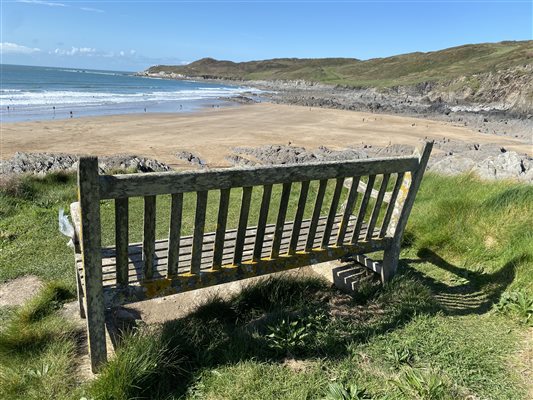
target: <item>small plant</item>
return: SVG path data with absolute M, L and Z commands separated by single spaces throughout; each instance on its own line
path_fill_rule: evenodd
M 395 369 L 399 368 L 403 365 L 407 365 L 411 366 L 414 360 L 414 356 L 411 351 L 407 348 L 395 349 L 387 348 L 386 357 Z
M 436 371 L 429 369 L 414 369 L 409 367 L 404 369 L 402 374 L 397 379 L 392 381 L 405 396 L 410 399 L 423 400 L 446 400 L 451 399 L 449 387 L 442 375 Z
M 511 313 L 517 315 L 524 324 L 531 326 L 533 326 L 533 297 L 530 297 L 522 291 L 512 291 L 503 293 L 498 303 L 495 307 L 497 311 Z
M 266 336 L 269 346 L 274 349 L 291 354 L 303 347 L 307 344 L 308 338 L 313 324 L 309 321 L 304 323 L 298 320 L 290 321 L 287 319 L 282 319 L 278 325 L 272 326 L 268 326 L 268 328 L 271 333 Z
M 348 385 L 344 385 L 340 383 L 331 383 L 328 387 L 326 395 L 324 400 L 365 400 L 372 399 L 372 396 L 364 388 L 360 388 L 357 384 L 353 383 Z

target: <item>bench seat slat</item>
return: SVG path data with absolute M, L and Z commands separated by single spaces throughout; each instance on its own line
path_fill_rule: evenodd
M 142 243 L 129 245 L 129 277 L 132 284 L 138 283 L 142 278 Z M 168 241 L 161 240 L 156 242 L 156 248 L 153 274 L 153 278 L 165 278 L 168 249 Z M 115 248 L 105 248 L 103 252 L 103 276 L 104 286 L 115 285 Z M 181 238 L 179 253 L 178 273 L 188 272 L 191 259 L 193 236 L 189 236 Z M 211 269 L 215 237 L 215 233 L 206 233 L 201 260 L 201 270 Z M 247 262 L 252 260 L 253 249 L 256 231 L 255 226 L 247 229 L 247 234 L 243 248 L 243 262 Z M 235 230 L 228 232 L 222 257 L 222 264 L 227 265 L 232 263 L 234 247 Z M 265 243 L 261 255 L 264 259 L 269 257 L 275 225 L 271 224 L 265 227 Z M 288 253 L 293 222 L 285 223 L 283 239 L 280 245 L 280 252 L 282 256 Z M 310 220 L 303 220 L 300 239 L 297 245 L 297 251 L 303 251 L 307 242 L 307 234 L 310 224 Z M 327 217 L 322 217 L 319 221 L 316 238 L 313 244 L 313 248 L 320 248 Z M 334 247 L 336 240 L 335 235 L 331 235 L 329 245 Z M 339 213 L 335 221 L 335 226 L 339 225 L 342 217 Z M 348 234 L 355 224 L 354 216 L 348 229 Z M 363 240 L 366 234 L 366 230 L 362 229 L 360 240 Z M 374 235 L 376 243 L 379 232 L 377 229 Z

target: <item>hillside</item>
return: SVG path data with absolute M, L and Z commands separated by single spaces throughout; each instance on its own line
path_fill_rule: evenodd
M 465 76 L 476 74 L 493 72 L 533 63 L 533 41 L 515 41 L 495 43 L 473 44 L 450 48 L 438 51 L 423 53 L 419 52 L 363 61 L 347 58 L 300 59 L 289 58 L 244 62 L 219 61 L 211 58 L 205 58 L 184 66 L 172 66 L 162 65 L 150 67 L 146 72 L 150 74 L 178 74 L 190 77 L 217 78 L 235 80 L 302 80 L 354 87 L 386 87 L 412 85 L 424 82 L 434 82 L 452 80 Z

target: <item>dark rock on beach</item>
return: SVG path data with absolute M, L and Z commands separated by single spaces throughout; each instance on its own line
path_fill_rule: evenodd
M 15 173 L 25 173 L 42 174 L 61 171 L 75 171 L 77 167 L 78 156 L 70 154 L 50 153 L 29 153 L 17 152 L 11 159 L 5 160 L 0 160 L 0 172 L 4 174 Z M 99 165 L 101 173 L 117 170 L 121 170 L 129 172 L 154 172 L 169 171 L 171 168 L 167 165 L 156 160 L 135 156 L 137 155 L 116 155 L 99 157 Z

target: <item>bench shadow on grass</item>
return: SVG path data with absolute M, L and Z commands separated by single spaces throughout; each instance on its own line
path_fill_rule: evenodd
M 516 267 L 523 262 L 526 256 L 519 256 L 512 259 L 505 264 L 498 270 L 492 273 L 486 273 L 481 270 L 471 270 L 453 265 L 428 248 L 422 248 L 417 253 L 418 259 L 401 259 L 402 266 L 431 290 L 446 315 L 458 315 L 481 314 L 488 312 L 499 300 L 502 294 L 513 281 L 516 274 Z M 411 265 L 427 263 L 454 275 L 451 284 L 427 276 Z
M 403 327 L 416 315 L 443 312 L 448 315 L 480 314 L 488 311 L 514 279 L 516 266 L 522 259 L 513 259 L 492 275 L 469 271 L 451 264 L 429 249 L 422 249 L 417 253 L 418 259 L 402 259 L 398 276 L 388 285 L 382 289 L 377 278 L 361 266 L 342 267 L 333 274 L 357 290 L 349 294 L 332 287 L 316 278 L 272 278 L 248 287 L 230 299 L 212 298 L 185 317 L 164 323 L 157 338 L 163 351 L 159 365 L 174 365 L 172 370 L 160 370 L 132 395 L 142 397 L 144 392 L 152 398 L 165 398 L 169 395 L 180 396 L 186 393 L 198 378 L 201 371 L 235 365 L 243 360 L 282 365 L 289 357 L 304 361 L 325 358 L 332 360 L 350 357 L 349 347 L 354 343 L 365 343 L 373 337 Z M 458 284 L 450 285 L 427 276 L 413 266 L 422 263 L 430 263 L 457 276 Z M 297 332 L 302 327 L 305 337 Z M 299 324 L 291 328 L 290 321 Z

